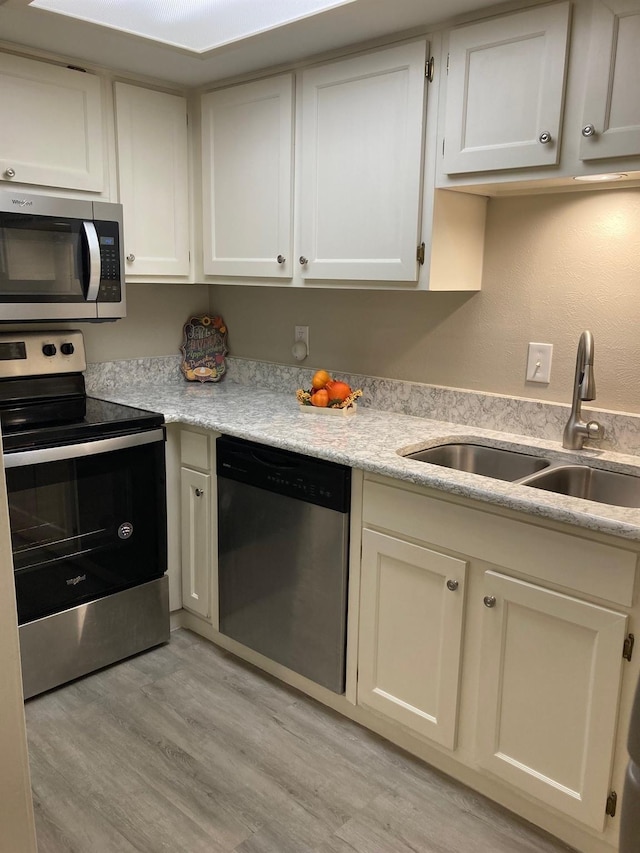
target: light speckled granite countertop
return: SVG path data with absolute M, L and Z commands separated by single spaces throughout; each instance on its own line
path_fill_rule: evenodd
M 92 396 L 163 413 L 168 423 L 184 423 L 339 462 L 357 468 L 533 515 L 640 542 L 640 510 L 606 505 L 402 458 L 396 451 L 402 448 L 420 449 L 450 440 L 471 439 L 496 446 L 512 447 L 559 461 L 593 463 L 602 468 L 640 475 L 640 458 L 600 450 L 565 451 L 558 442 L 481 429 L 374 409 L 360 408 L 354 416 L 335 416 L 301 413 L 293 395 L 264 390 L 225 381 L 218 384 L 139 384 L 127 386 L 121 382 L 117 388 L 92 387 Z

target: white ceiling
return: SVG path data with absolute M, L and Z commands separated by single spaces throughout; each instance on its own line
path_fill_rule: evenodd
M 494 5 L 496 0 L 358 0 L 239 41 L 219 47 L 203 55 L 195 55 L 179 47 L 161 44 L 129 34 L 29 6 L 29 0 L 0 0 L 0 37 L 1 41 L 45 50 L 92 64 L 157 78 L 188 86 L 199 86 L 229 77 L 285 63 L 292 63 L 314 54 L 419 27 L 432 26 L 457 15 Z
M 356 0 L 271 0 L 267 3 L 262 0 L 28 0 L 31 6 L 93 23 L 201 54 L 208 53 L 213 49 L 284 25 Z

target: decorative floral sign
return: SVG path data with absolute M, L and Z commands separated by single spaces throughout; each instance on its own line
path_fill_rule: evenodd
M 225 357 L 228 352 L 227 341 L 227 329 L 221 316 L 214 316 L 204 315 L 200 317 L 193 317 L 184 325 L 183 336 L 183 343 L 180 349 L 183 355 L 181 370 L 187 380 L 204 382 L 220 380 L 226 371 Z

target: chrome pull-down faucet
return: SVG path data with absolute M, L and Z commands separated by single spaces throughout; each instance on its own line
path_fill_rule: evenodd
M 563 448 L 577 450 L 582 448 L 586 439 L 599 440 L 604 437 L 604 428 L 601 424 L 594 420 L 588 422 L 582 421 L 581 406 L 581 401 L 591 401 L 595 399 L 595 379 L 593 370 L 594 352 L 594 342 L 592 333 L 586 329 L 580 336 L 577 353 L 571 412 L 563 433 Z

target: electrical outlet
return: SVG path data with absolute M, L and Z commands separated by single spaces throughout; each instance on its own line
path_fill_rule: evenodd
M 307 355 L 309 352 L 309 326 L 295 326 L 294 342 L 300 341 L 304 343 L 307 349 Z
M 526 375 L 526 381 L 547 384 L 550 382 L 552 356 L 553 350 L 553 344 L 530 342 L 528 346 L 528 353 Z

